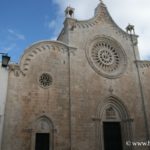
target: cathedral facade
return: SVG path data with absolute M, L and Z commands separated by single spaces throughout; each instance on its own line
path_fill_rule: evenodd
M 19 64 L 9 64 L 8 72 L 9 70 L 6 102 L 5 109 L 3 126 L 1 150 L 135 150 L 150 149 L 146 146 L 133 146 L 130 142 L 134 141 L 141 142 L 145 142 L 149 140 L 150 118 L 149 102 L 150 92 L 150 82 L 149 78 L 150 72 L 150 62 L 140 60 L 138 48 L 138 36 L 135 35 L 133 26 L 129 25 L 126 32 L 118 27 L 111 17 L 104 3 L 100 2 L 95 11 L 94 17 L 88 20 L 80 21 L 74 18 L 74 9 L 68 6 L 66 10 L 66 18 L 64 22 L 64 27 L 61 32 L 56 41 L 42 41 L 35 43 L 25 50 Z

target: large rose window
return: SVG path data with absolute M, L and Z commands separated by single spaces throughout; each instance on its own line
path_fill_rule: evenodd
M 105 77 L 111 78 L 115 78 L 119 76 L 125 70 L 126 64 L 126 56 L 121 46 L 115 41 L 109 38 L 103 37 L 99 38 L 97 38 L 97 39 L 93 41 L 89 47 L 86 52 L 88 60 L 93 69 L 98 73 L 104 76 Z

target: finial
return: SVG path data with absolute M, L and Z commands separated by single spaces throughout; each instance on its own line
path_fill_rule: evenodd
M 95 16 L 100 15 L 102 13 L 107 13 L 106 7 L 104 3 L 103 4 L 103 0 L 99 0 L 100 2 L 96 8 L 95 9 Z M 104 8 L 104 9 L 103 10 L 103 8 Z
M 135 34 L 134 25 L 128 24 L 128 26 L 126 28 L 127 34 L 129 32 L 131 34 Z

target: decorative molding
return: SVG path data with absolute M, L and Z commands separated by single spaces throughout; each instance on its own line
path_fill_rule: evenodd
M 76 26 L 75 30 L 81 29 L 83 30 L 93 28 L 98 25 L 100 25 L 100 24 L 105 22 L 105 23 L 109 24 L 116 34 L 127 40 L 130 40 L 130 34 L 129 34 L 119 27 L 112 18 L 108 11 L 106 6 L 101 3 L 96 9 L 95 16 L 92 18 L 88 20 L 79 21 L 78 19 L 76 22 Z M 134 40 L 134 43 L 137 44 L 137 37 L 139 36 L 135 35 L 133 36 Z
M 150 68 L 150 61 L 146 61 L 139 60 L 135 61 L 137 63 L 138 67 L 139 67 L 144 69 L 145 67 L 146 69 L 149 68 Z
M 21 75 L 25 76 L 24 75 L 24 74 L 21 70 L 19 65 L 17 64 L 10 64 L 9 67 L 9 72 L 13 72 L 14 74 L 14 76 L 19 77 Z
M 96 133 L 96 144 L 99 149 L 104 149 L 103 130 L 103 122 L 113 122 L 115 121 L 120 122 L 121 126 L 121 132 L 123 139 L 123 143 L 128 140 L 131 140 L 132 142 L 132 128 L 131 124 L 133 119 L 131 119 L 126 106 L 122 103 L 122 101 L 115 96 L 108 96 L 104 101 L 99 103 L 96 113 L 96 117 L 94 117 L 95 119 Z M 110 118 L 106 116 L 106 111 L 108 110 L 113 111 L 115 112 L 109 112 L 110 116 Z M 97 118 L 101 118 L 100 122 L 99 120 L 96 120 Z M 125 149 L 125 147 L 122 148 Z
M 106 114 L 106 118 L 107 120 L 112 119 L 116 119 L 117 117 L 116 118 L 116 113 L 115 109 L 111 106 L 110 106 L 104 111 L 106 111 L 105 114 Z
M 54 149 L 54 134 L 57 130 L 55 132 L 55 130 L 52 120 L 48 118 L 48 117 L 44 115 L 45 116 L 42 116 L 38 118 L 33 122 L 32 123 L 31 127 L 28 127 L 32 129 L 31 132 L 32 130 L 31 139 L 31 150 L 34 150 L 35 149 L 36 133 L 49 133 L 50 139 L 50 149 Z
M 89 20 L 85 21 L 77 21 L 76 24 L 76 29 L 85 29 L 92 28 L 96 25 L 100 23 L 99 22 L 100 20 L 96 17 Z
M 23 56 L 22 57 L 20 64 L 20 68 L 24 75 L 26 75 L 26 74 L 29 69 L 30 64 L 32 60 L 33 59 L 38 55 L 43 52 L 46 51 L 50 51 L 48 52 L 54 51 L 64 54 L 69 53 L 67 52 L 72 53 L 74 54 L 76 49 L 75 47 L 72 47 L 65 44 L 61 42 L 57 41 L 42 41 L 37 43 L 36 43 L 32 45 L 32 46 L 25 50 L 25 52 Z
M 104 118 L 101 116 L 103 116 L 106 109 L 110 107 L 117 108 L 116 110 L 118 110 L 118 114 L 119 112 L 121 118 L 123 119 L 121 120 L 126 120 L 130 118 L 131 118 L 129 114 L 128 113 L 128 109 L 124 104 L 117 96 L 113 95 L 108 95 L 110 96 L 106 97 L 102 103 L 99 103 L 97 110 L 97 115 L 95 115 L 99 118 Z
M 82 29 L 82 30 L 86 30 L 92 28 L 93 28 L 97 25 L 98 25 L 102 22 L 103 22 L 104 19 L 102 17 L 98 16 L 97 16 L 93 18 L 85 21 L 77 21 L 75 26 L 77 27 L 73 29 L 77 30 Z M 121 36 L 123 39 L 130 40 L 130 35 L 123 30 L 115 23 L 111 17 L 108 19 L 107 17 L 107 21 L 111 26 L 111 27 L 117 35 Z M 136 46 L 138 42 L 137 41 L 137 37 L 138 37 L 137 35 L 133 35 L 134 39 L 134 42 Z

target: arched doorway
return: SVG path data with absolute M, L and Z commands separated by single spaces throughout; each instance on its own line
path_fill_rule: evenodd
M 97 144 L 100 150 L 115 150 L 115 149 L 119 150 L 132 149 L 132 147 L 128 147 L 126 144 L 126 141 L 132 141 L 132 135 L 131 124 L 132 120 L 129 116 L 127 109 L 121 101 L 117 98 L 113 96 L 110 96 L 102 103 L 98 106 L 97 113 L 97 118 L 99 118 L 97 122 L 96 123 Z
M 32 129 L 31 146 L 31 150 L 53 150 L 54 148 L 53 149 L 54 135 L 54 127 L 52 122 L 48 117 L 44 116 L 40 117 L 32 124 Z

